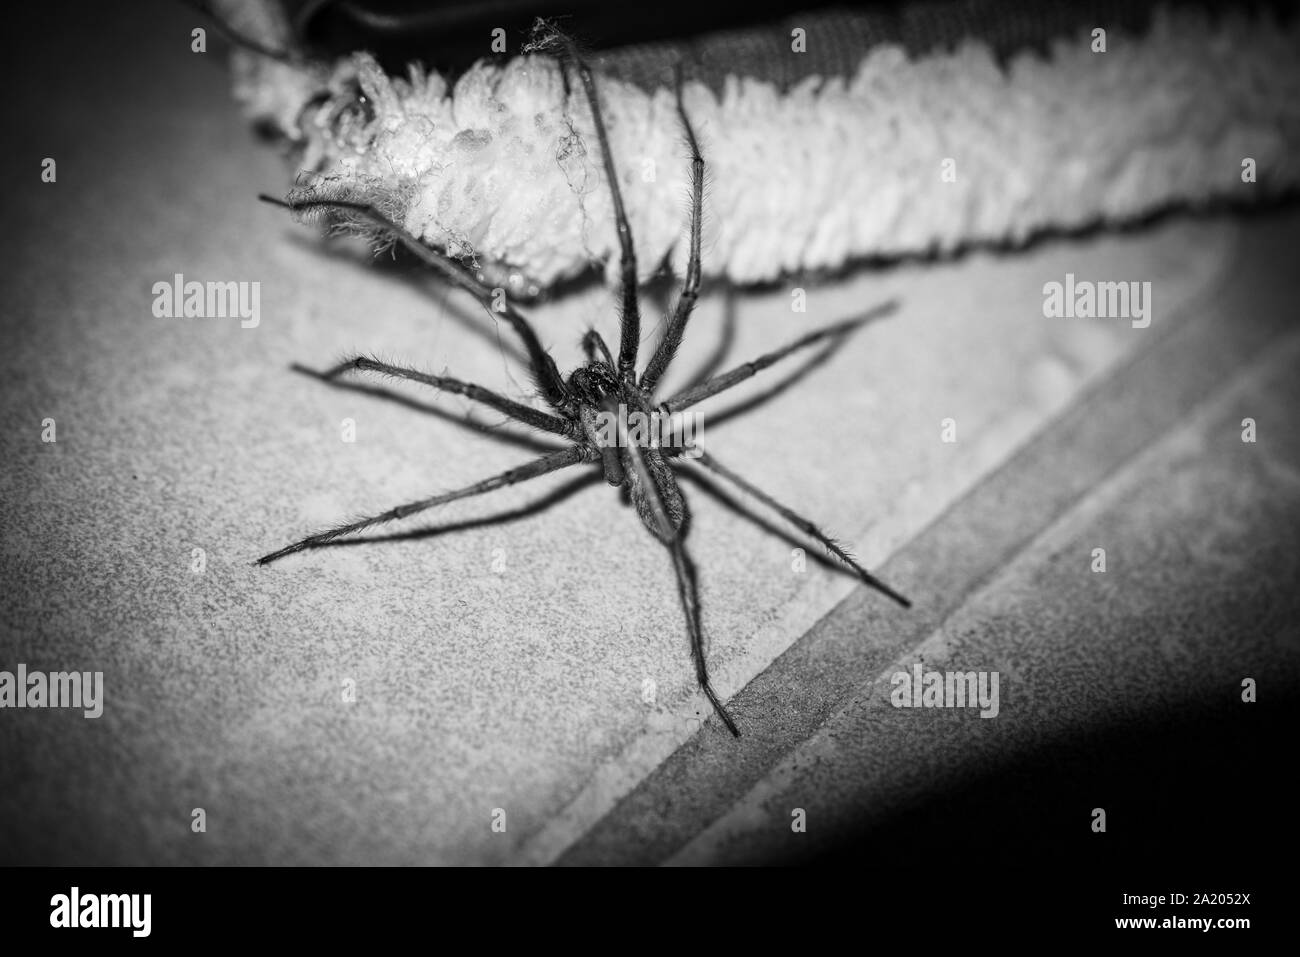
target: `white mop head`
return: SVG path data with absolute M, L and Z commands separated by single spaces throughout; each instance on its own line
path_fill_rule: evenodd
M 720 97 L 698 83 L 684 87 L 685 108 L 703 146 L 710 181 L 705 203 L 704 273 L 742 283 L 770 281 L 787 274 L 838 267 L 851 260 L 946 251 L 981 242 L 1016 243 L 1042 231 L 1129 220 L 1168 206 L 1223 198 L 1248 201 L 1296 188 L 1300 131 L 1300 32 L 1264 17 L 1231 16 L 1216 24 L 1191 12 L 1160 12 L 1141 38 L 1110 33 L 1100 53 L 1090 32 L 1055 43 L 1047 60 L 1027 50 L 1001 68 L 982 44 L 914 59 L 895 46 L 871 49 L 850 81 L 811 79 L 785 92 L 757 79 L 731 77 Z M 302 164 L 313 173 L 301 179 L 297 195 L 332 195 L 372 201 L 424 241 L 526 284 L 546 286 L 598 263 L 616 266 L 617 247 L 610 201 L 587 105 L 577 84 L 567 101 L 557 61 L 524 55 L 501 66 L 479 63 L 453 85 L 414 66 L 404 78 L 386 76 L 369 55 L 356 55 L 330 67 L 292 67 L 242 53 L 236 93 L 254 118 L 274 124 L 302 145 Z M 600 76 L 598 88 L 644 279 L 666 263 L 680 275 L 685 265 L 690 169 L 672 89 L 644 90 Z

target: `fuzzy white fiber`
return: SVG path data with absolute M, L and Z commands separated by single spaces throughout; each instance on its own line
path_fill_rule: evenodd
M 685 108 L 703 146 L 708 173 L 705 208 L 704 273 L 747 284 L 839 266 L 852 259 L 946 251 L 979 242 L 1016 243 L 1042 231 L 1130 220 L 1174 204 L 1224 199 L 1249 201 L 1296 187 L 1300 133 L 1300 32 L 1265 18 L 1230 17 L 1216 25 L 1196 14 L 1163 12 L 1140 39 L 1110 32 L 1105 53 L 1094 52 L 1089 34 L 1056 42 L 1047 58 L 1027 51 L 1002 66 L 978 43 L 915 59 L 891 45 L 871 49 L 852 80 L 813 78 L 784 93 L 759 79 L 730 77 L 720 97 L 698 83 L 684 88 Z M 406 77 L 388 77 L 368 55 L 358 54 L 321 72 L 245 57 L 235 86 L 250 115 L 288 131 L 303 147 L 298 195 L 342 195 L 373 200 L 419 237 L 512 282 L 546 286 L 600 262 L 614 269 L 618 253 L 611 206 L 587 104 L 579 91 L 566 100 L 557 62 L 524 55 L 501 66 L 481 63 L 453 84 L 413 66 Z M 679 275 L 685 266 L 690 164 L 671 89 L 653 93 L 601 76 L 597 84 L 644 279 L 667 263 Z M 303 109 L 310 93 L 324 84 L 330 99 Z M 1242 163 L 1254 159 L 1257 181 L 1243 182 Z

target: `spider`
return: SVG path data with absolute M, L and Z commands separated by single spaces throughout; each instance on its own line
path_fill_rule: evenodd
M 625 490 L 643 527 L 670 553 L 698 684 L 727 730 L 739 738 L 739 729 L 711 685 L 706 662 L 696 571 L 684 544 L 691 516 L 676 471 L 684 467 L 708 469 L 770 508 L 803 533 L 820 542 L 845 569 L 906 608 L 911 602 L 863 568 L 852 555 L 811 521 L 771 497 L 675 430 L 680 413 L 733 387 L 792 354 L 824 341 L 828 353 L 871 318 L 870 314 L 815 330 L 778 349 L 664 398 L 656 398 L 657 387 L 682 342 L 701 284 L 701 222 L 705 163 L 683 102 L 680 69 L 676 86 L 676 109 L 691 156 L 690 249 L 686 273 L 662 338 L 642 370 L 637 371 L 641 323 L 638 298 L 636 257 L 592 72 L 566 39 L 563 62 L 575 68 L 593 120 L 611 197 L 620 253 L 620 337 L 617 357 L 594 328 L 581 339 L 587 362 L 564 378 L 527 319 L 508 303 L 492 302 L 492 291 L 460 264 L 430 248 L 370 204 L 338 198 L 261 199 L 299 213 L 342 216 L 394 239 L 452 284 L 475 295 L 486 308 L 504 316 L 525 349 L 531 380 L 550 412 L 522 404 L 476 384 L 424 372 L 361 355 L 347 359 L 319 376 L 329 382 L 356 371 L 418 382 L 478 402 L 522 424 L 566 439 L 568 445 L 474 484 L 411 502 L 309 536 L 258 559 L 260 566 L 375 526 L 574 466 L 598 467 L 609 485 Z M 668 428 L 628 430 L 634 413 Z

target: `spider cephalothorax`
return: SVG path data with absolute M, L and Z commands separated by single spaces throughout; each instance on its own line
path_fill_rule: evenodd
M 644 369 L 637 371 L 640 323 L 633 238 L 625 213 L 592 74 L 571 46 L 560 37 L 564 60 L 575 69 L 590 107 L 612 201 L 620 246 L 621 318 L 619 350 L 616 357 L 594 329 L 582 339 L 588 362 L 564 379 L 528 321 L 507 303 L 502 311 L 499 300 L 460 265 L 428 247 L 366 203 L 338 199 L 296 198 L 286 203 L 262 197 L 301 213 L 326 212 L 394 238 L 453 284 L 474 294 L 489 310 L 493 302 L 523 343 L 534 384 L 551 411 L 542 411 L 476 385 L 364 357 L 350 358 L 321 376 L 329 382 L 351 371 L 365 371 L 420 382 L 486 405 L 516 421 L 567 440 L 568 445 L 474 485 L 402 505 L 379 514 L 312 535 L 259 559 L 261 565 L 379 524 L 576 465 L 598 466 L 609 484 L 625 489 L 643 525 L 671 554 L 699 684 L 730 732 L 740 734 L 712 687 L 707 672 L 695 569 L 685 549 L 689 511 L 675 472 L 684 468 L 703 468 L 736 485 L 822 545 L 864 581 L 906 606 L 908 601 L 870 574 L 842 547 L 813 524 L 722 465 L 702 449 L 680 418 L 687 409 L 745 380 L 788 355 L 820 342 L 832 349 L 871 316 L 863 316 L 811 332 L 784 347 L 659 400 L 655 389 L 676 354 L 698 295 L 704 162 L 682 101 L 680 78 L 677 90 L 677 109 L 692 157 L 692 192 L 689 260 L 682 289 L 663 336 Z
M 607 361 L 595 360 L 586 365 L 577 369 L 569 377 L 568 384 L 571 392 L 578 400 L 589 405 L 599 405 L 606 398 L 619 392 L 620 382 L 614 369 Z

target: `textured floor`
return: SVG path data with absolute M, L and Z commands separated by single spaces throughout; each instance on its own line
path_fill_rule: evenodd
M 1144 867 L 1164 866 L 1163 878 L 1259 879 L 1261 858 L 1286 851 L 1283 762 L 1300 658 L 1300 435 L 1291 425 L 1300 403 L 1300 340 L 1287 252 L 1300 232 L 1300 216 L 1287 214 L 1251 225 L 1222 284 L 1193 306 L 1181 328 L 1094 389 L 890 561 L 885 570 L 914 568 L 926 597 L 917 616 L 883 616 L 894 628 L 889 641 L 865 640 L 882 629 L 879 611 L 855 593 L 742 693 L 738 707 L 798 709 L 797 743 L 752 740 L 737 748 L 705 737 L 673 756 L 563 856 L 564 863 L 748 863 L 782 861 L 889 861 L 896 870 L 954 858 L 1070 876 L 1105 869 L 1109 880 L 1092 882 L 1099 899 Z M 1002 708 L 992 721 L 964 711 L 895 709 L 891 677 L 919 662 L 924 670 L 999 671 Z M 1112 843 L 1098 842 L 1088 827 L 1093 806 L 1112 814 Z M 1240 702 L 1245 677 L 1272 690 L 1255 705 Z M 1245 418 L 1270 425 L 1254 444 L 1241 441 Z M 806 833 L 790 830 L 793 808 L 807 813 Z M 1108 550 L 1106 572 L 1092 570 L 1097 546 Z
M 559 858 L 686 741 L 710 754 L 699 774 L 746 759 L 746 789 L 842 706 L 860 672 L 823 685 L 819 669 L 782 671 L 783 694 L 736 699 L 745 744 L 733 746 L 697 697 L 669 562 L 607 487 L 557 476 L 411 524 L 445 533 L 332 548 L 254 569 L 252 559 L 324 524 L 470 482 L 525 460 L 532 451 L 407 405 L 329 388 L 287 370 L 293 361 L 321 368 L 351 349 L 374 351 L 520 395 L 522 377 L 473 309 L 418 277 L 363 265 L 347 246 L 328 247 L 252 197 L 285 186 L 285 167 L 251 137 L 230 108 L 221 64 L 190 53 L 188 14 L 163 4 L 148 31 L 101 10 L 79 39 L 32 27 L 22 54 L 41 102 L 13 117 L 15 150 L 4 155 L 6 305 L 3 311 L 0 668 L 103 670 L 107 702 L 99 720 L 60 710 L 0 712 L 0 860 L 50 863 L 541 863 Z M 895 296 L 902 306 L 800 381 L 723 424 L 721 410 L 767 391 L 771 378 L 707 409 L 705 442 L 716 456 L 829 526 L 871 564 L 901 551 L 889 574 L 918 604 L 910 619 L 811 558 L 800 572 L 791 552 L 804 543 L 689 485 L 714 680 L 726 696 L 743 688 L 849 595 L 858 647 L 905 655 L 922 623 L 939 626 L 940 575 L 962 574 L 951 562 L 910 563 L 908 543 L 1109 373 L 1173 333 L 1224 278 L 1248 226 L 1226 219 L 1176 219 L 1130 235 L 1051 241 L 1026 252 L 909 265 L 808 288 L 807 314 L 792 313 L 790 285 L 737 298 L 736 361 Z M 1066 275 L 1153 281 L 1158 306 L 1149 330 L 1120 320 L 1044 320 L 1041 287 Z M 151 287 L 179 272 L 188 279 L 261 282 L 261 321 L 155 319 Z M 539 310 L 536 320 L 566 366 L 586 325 L 612 330 L 609 295 L 589 288 Z M 664 831 L 663 853 L 727 856 L 726 834 L 686 842 L 744 792 L 715 789 L 724 804 Z M 704 299 L 676 383 L 703 361 L 719 340 L 724 301 L 715 293 Z M 410 391 L 410 400 L 461 413 L 464 403 Z M 58 159 L 57 183 L 38 182 L 42 157 Z M 57 420 L 57 443 L 41 442 L 43 419 Z M 940 441 L 943 419 L 956 419 L 957 443 Z M 207 833 L 191 832 L 193 809 L 207 811 Z M 355 422 L 355 442 L 341 441 L 343 419 Z M 942 557 L 961 541 L 928 546 Z

